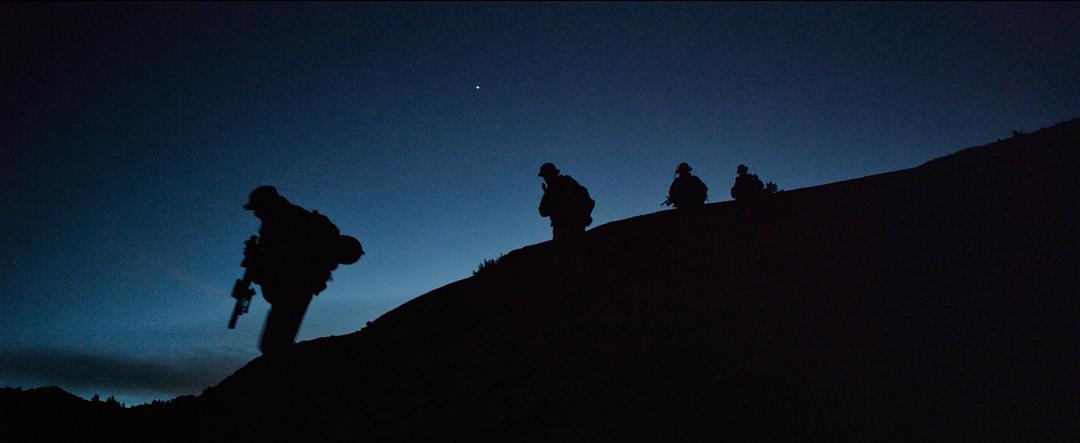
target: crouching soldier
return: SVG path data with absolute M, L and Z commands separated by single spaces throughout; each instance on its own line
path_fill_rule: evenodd
M 676 171 L 677 176 L 669 188 L 668 196 L 663 205 L 673 205 L 678 209 L 685 209 L 701 207 L 707 199 L 707 195 L 708 187 L 697 177 L 689 172 L 693 169 L 685 162 L 678 165 Z
M 764 185 L 757 175 L 748 173 L 748 167 L 741 164 L 737 168 L 737 175 L 734 186 L 731 189 L 731 195 L 737 202 L 750 203 L 756 203 L 762 200 L 766 195 Z

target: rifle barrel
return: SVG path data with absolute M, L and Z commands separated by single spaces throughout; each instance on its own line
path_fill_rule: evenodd
M 242 301 L 241 299 L 237 299 L 237 300 L 229 320 L 228 327 L 230 329 L 235 329 L 241 309 L 241 305 Z

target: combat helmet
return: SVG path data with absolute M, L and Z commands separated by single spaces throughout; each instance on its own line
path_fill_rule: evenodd
M 249 196 L 249 202 L 242 207 L 246 210 L 256 210 L 256 209 L 273 203 L 282 199 L 274 186 L 264 185 L 253 190 Z
M 542 177 L 555 176 L 559 175 L 559 171 L 553 163 L 548 162 L 543 164 L 540 168 L 538 176 Z

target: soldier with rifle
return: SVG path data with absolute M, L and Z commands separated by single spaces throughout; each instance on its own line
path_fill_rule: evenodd
M 708 188 L 698 177 L 691 174 L 692 169 L 687 163 L 683 162 L 678 165 L 676 171 L 676 178 L 670 186 L 667 199 L 660 204 L 669 206 L 673 205 L 678 209 L 685 209 L 701 207 L 707 199 L 707 194 Z
M 325 216 L 315 211 L 310 212 L 289 202 L 272 186 L 261 186 L 252 192 L 244 209 L 252 211 L 262 222 L 258 236 L 253 236 L 245 242 L 243 266 L 245 270 L 244 277 L 236 281 L 232 296 L 237 299 L 228 328 L 235 328 L 237 317 L 246 313 L 254 292 L 250 283 L 258 284 L 265 299 L 272 305 L 260 341 L 260 350 L 265 354 L 281 351 L 293 343 L 312 297 L 325 289 L 332 272 L 338 265 L 355 263 L 363 253 L 361 245 L 355 238 L 339 234 L 338 228 Z

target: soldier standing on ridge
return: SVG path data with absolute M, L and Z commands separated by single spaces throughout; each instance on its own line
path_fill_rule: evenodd
M 697 177 L 689 173 L 693 169 L 686 163 L 684 162 L 679 164 L 676 170 L 677 176 L 669 188 L 668 198 L 662 203 L 669 206 L 673 205 L 678 209 L 682 209 L 698 207 L 702 206 L 707 199 L 707 186 Z
M 738 175 L 734 185 L 731 189 L 731 195 L 736 201 L 745 202 L 755 202 L 761 200 L 765 194 L 764 185 L 758 177 L 754 174 L 748 174 L 748 167 L 740 163 L 737 168 Z
M 546 163 L 541 166 L 538 176 L 543 178 L 542 188 L 544 192 L 539 208 L 539 214 L 543 217 L 550 217 L 553 233 L 553 242 L 556 258 L 560 262 L 569 267 L 572 272 L 581 273 L 580 255 L 585 229 L 592 222 L 591 213 L 595 205 L 586 188 L 567 175 L 561 175 L 559 170 L 551 163 Z
M 356 262 L 364 252 L 356 238 L 340 235 L 337 227 L 317 211 L 311 212 L 289 202 L 272 186 L 261 186 L 252 192 L 244 209 L 253 211 L 255 216 L 262 221 L 258 236 L 246 244 L 244 266 L 248 269 L 242 282 L 258 284 L 266 301 L 272 305 L 260 341 L 260 349 L 265 354 L 279 352 L 293 343 L 312 297 L 323 290 L 337 264 L 350 264 Z M 248 300 L 253 292 L 245 287 L 241 292 L 247 292 Z M 235 326 L 236 310 L 229 328 Z M 235 288 L 234 295 L 240 301 Z

